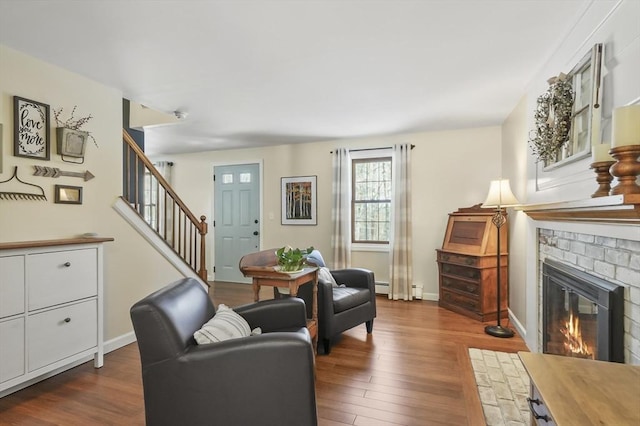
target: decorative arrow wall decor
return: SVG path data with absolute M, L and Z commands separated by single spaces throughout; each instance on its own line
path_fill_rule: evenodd
M 83 178 L 85 182 L 95 177 L 93 174 L 88 171 L 82 172 L 76 172 L 64 171 L 54 167 L 40 166 L 34 165 L 34 176 L 39 176 L 57 178 L 62 176 L 75 177 Z

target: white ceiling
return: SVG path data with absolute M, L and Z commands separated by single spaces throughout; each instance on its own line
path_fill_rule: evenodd
M 179 110 L 189 114 L 182 122 L 146 130 L 147 154 L 187 152 L 485 126 L 501 124 L 524 93 L 527 85 L 592 0 L 395 0 L 361 1 L 257 0 L 233 1 L 191 0 L 0 0 L 0 43 L 88 77 L 123 92 L 124 97 L 164 112 Z

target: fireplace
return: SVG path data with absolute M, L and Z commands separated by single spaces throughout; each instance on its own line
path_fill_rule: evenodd
M 623 287 L 550 259 L 546 259 L 543 264 L 543 353 L 616 362 L 624 362 L 623 335 L 623 321 L 624 299 Z

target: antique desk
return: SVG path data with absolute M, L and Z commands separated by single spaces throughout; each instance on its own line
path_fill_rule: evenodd
M 499 310 L 502 319 L 508 317 L 508 223 L 502 226 L 500 234 L 501 242 L 500 267 L 497 267 L 497 238 L 496 229 L 491 220 L 496 210 L 483 208 L 478 205 L 468 208 L 462 208 L 450 214 L 442 249 L 437 249 L 437 260 L 439 272 L 439 306 L 483 322 L 496 320 Z M 501 307 L 497 307 L 497 273 L 500 273 L 501 289 Z
M 314 343 L 314 349 L 317 345 L 317 330 L 318 325 L 317 312 L 317 299 L 318 267 L 305 267 L 302 272 L 294 273 L 288 273 L 277 271 L 277 260 L 275 254 L 276 249 L 270 249 L 259 252 L 246 255 L 240 260 L 240 269 L 245 277 L 251 277 L 254 295 L 254 301 L 259 301 L 259 294 L 261 286 L 283 287 L 288 288 L 292 297 L 296 297 L 300 286 L 309 282 L 313 282 L 312 315 L 310 319 L 307 319 L 307 327 Z

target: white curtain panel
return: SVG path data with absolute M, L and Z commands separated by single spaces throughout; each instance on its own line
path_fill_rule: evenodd
M 333 200 L 332 209 L 332 220 L 333 224 L 332 237 L 332 243 L 334 259 L 333 264 L 333 268 L 339 269 L 351 267 L 351 221 L 350 217 L 351 187 L 351 165 L 349 151 L 344 148 L 338 148 L 333 151 L 333 172 L 332 195 Z
M 411 195 L 411 144 L 402 145 L 394 145 L 392 168 L 392 199 L 390 253 L 390 278 L 388 298 L 394 300 L 413 300 L 412 258 Z

